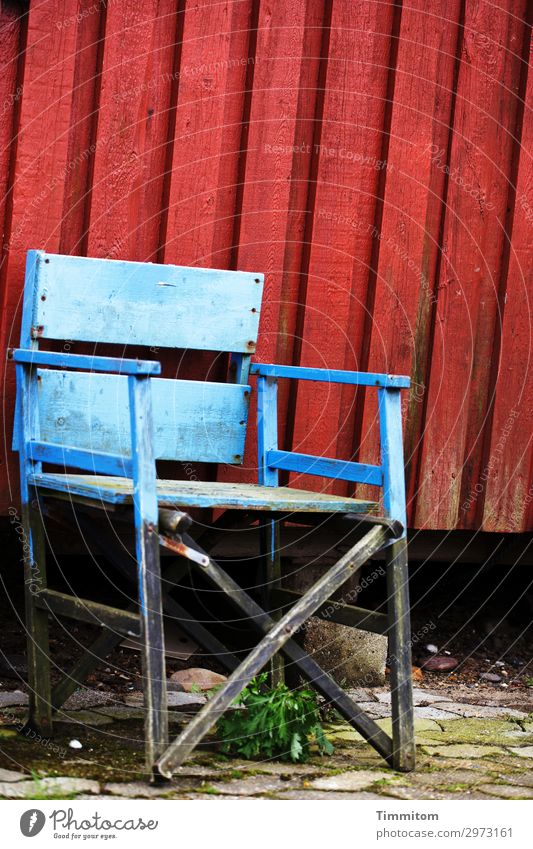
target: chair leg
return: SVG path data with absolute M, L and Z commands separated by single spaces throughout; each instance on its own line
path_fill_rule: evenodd
M 31 502 L 23 506 L 24 552 L 24 573 L 27 645 L 27 656 L 29 699 L 29 713 L 26 727 L 42 735 L 50 736 L 52 730 L 52 716 L 48 613 L 36 606 L 35 600 L 39 593 L 47 588 L 44 531 L 36 494 L 31 493 Z
M 262 577 L 262 600 L 266 610 L 271 610 L 271 595 L 273 590 L 280 587 L 281 583 L 280 531 L 280 523 L 274 518 L 261 525 L 260 532 L 261 563 Z M 269 663 L 269 669 L 271 685 L 275 686 L 279 683 L 283 683 L 285 679 L 285 669 L 283 656 L 279 653 L 273 656 Z M 276 621 L 280 618 L 281 614 L 273 612 L 271 617 Z
M 146 770 L 153 776 L 153 766 L 168 745 L 168 725 L 165 662 L 159 546 L 158 532 L 146 522 L 142 522 L 140 526 L 136 526 L 139 578 L 139 610 L 142 626 L 143 647 L 142 656 L 142 668 L 146 716 L 145 723 Z
M 400 771 L 412 771 L 415 767 L 415 745 L 412 682 L 410 619 L 408 576 L 407 542 L 403 539 L 394 543 L 386 549 L 389 634 L 393 751 L 393 767 Z
M 268 633 L 248 655 L 228 679 L 226 683 L 209 701 L 169 747 L 157 764 L 159 774 L 167 778 L 171 777 L 173 769 L 182 763 L 249 682 L 277 652 L 284 648 L 301 625 L 374 553 L 382 547 L 387 533 L 384 529 L 377 527 L 371 530 L 338 561 L 278 622 L 274 623 L 270 616 L 252 601 L 218 565 L 206 555 L 201 561 L 195 558 L 196 564 L 209 579 L 225 591 L 238 605 L 251 610 L 255 625 Z M 361 709 L 352 703 L 353 716 L 351 720 L 353 724 L 366 727 L 368 740 L 374 736 L 373 745 L 380 748 L 388 758 L 390 742 L 382 730 L 369 718 L 360 716 Z M 290 651 L 290 655 L 301 665 L 302 649 L 301 653 Z M 316 665 L 319 676 L 324 672 Z

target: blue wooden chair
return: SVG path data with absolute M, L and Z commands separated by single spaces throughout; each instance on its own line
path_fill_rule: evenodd
M 404 477 L 400 392 L 410 384 L 406 377 L 250 363 L 257 339 L 263 279 L 260 274 L 72 257 L 29 251 L 27 261 L 20 349 L 13 352 L 17 376 L 17 407 L 14 442 L 20 456 L 21 497 L 26 540 L 25 576 L 30 702 L 28 725 L 48 736 L 53 712 L 127 633 L 141 636 L 146 719 L 146 763 L 151 776 L 170 777 L 255 674 L 282 652 L 311 683 L 397 770 L 413 770 L 414 758 Z M 375 388 L 379 399 L 381 459 L 379 467 L 288 452 L 278 449 L 276 391 L 278 379 L 325 381 Z M 76 520 L 86 535 L 120 569 L 128 571 L 119 547 L 93 519 L 99 508 L 118 510 L 135 528 L 138 603 L 125 611 L 47 588 L 43 516 L 61 519 L 64 503 L 76 504 Z M 392 698 L 392 739 L 386 734 L 301 647 L 293 635 L 312 614 L 389 635 Z M 229 679 L 169 746 L 162 613 L 163 608 L 229 668 Z M 191 508 L 243 510 L 262 518 L 266 594 L 259 605 L 189 534 Z M 301 596 L 281 587 L 276 530 L 281 522 L 296 516 L 301 525 L 330 517 L 354 523 L 360 531 L 347 553 Z M 242 663 L 202 624 L 196 621 L 168 591 L 187 569 L 199 570 L 263 635 Z M 228 383 L 161 379 L 158 361 L 86 355 L 39 349 L 43 340 L 51 340 L 48 348 L 64 340 L 125 346 L 130 345 L 229 353 Z M 157 479 L 155 459 L 232 464 L 242 463 L 250 397 L 249 374 L 257 376 L 259 484 L 237 484 Z M 102 629 L 94 643 L 53 689 L 50 681 L 48 615 L 58 615 L 98 624 Z M 388 602 L 387 615 L 337 603 L 327 606 L 328 599 L 379 549 L 386 549 Z M 365 483 L 383 488 L 383 516 L 372 502 L 278 486 L 280 469 Z M 160 546 L 178 554 L 162 577 L 160 570 Z

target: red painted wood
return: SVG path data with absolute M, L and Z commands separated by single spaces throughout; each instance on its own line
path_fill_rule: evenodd
M 407 466 L 408 493 L 411 501 L 416 482 L 417 456 L 423 421 L 423 405 L 429 374 L 432 318 L 439 253 L 440 231 L 446 175 L 440 166 L 448 146 L 453 99 L 452 95 L 459 28 L 460 2 L 441 0 L 430 7 L 422 0 L 418 0 L 403 8 L 401 23 L 388 156 L 382 223 L 372 234 L 379 251 L 367 368 L 372 371 L 410 374 L 413 390 L 403 396 L 405 457 Z M 376 393 L 367 390 L 360 439 L 362 461 L 372 463 L 379 462 L 379 435 Z M 371 493 L 367 488 L 358 487 L 360 498 Z
M 18 343 L 20 308 L 26 249 L 39 246 L 50 251 L 58 251 L 65 189 L 65 176 L 69 168 L 68 143 L 71 120 L 71 105 L 75 66 L 78 5 L 67 0 L 50 1 L 32 5 L 29 14 L 23 83 L 24 91 L 21 101 L 16 148 L 15 175 L 6 255 L 3 270 L 5 282 L 2 293 L 2 325 L 1 350 Z M 4 446 L 9 464 L 6 468 L 6 478 L 0 490 L 0 512 L 5 513 L 18 491 L 18 473 L 17 458 L 10 453 L 11 425 L 13 417 L 15 386 L 13 365 L 7 364 L 2 388 L 6 420 L 10 423 Z M 57 19 L 70 22 L 59 29 Z
M 99 118 L 91 201 L 88 255 L 151 261 L 156 258 L 159 246 L 170 100 L 174 70 L 176 19 L 176 4 L 170 0 L 150 0 L 141 4 L 135 1 L 108 4 L 101 86 Z
M 393 8 L 392 3 L 334 4 L 328 59 L 324 111 L 320 139 L 318 177 L 312 227 L 303 337 L 300 361 L 301 365 L 358 370 L 361 357 L 372 243 L 371 229 L 374 225 L 381 162 L 382 134 L 389 70 Z M 347 458 L 351 453 L 353 440 L 354 392 L 332 386 L 310 386 L 303 383 L 298 389 L 293 450 Z M 334 484 L 322 478 L 312 478 L 305 482 L 314 488 L 343 492 L 345 484 Z
M 164 246 L 164 261 L 202 266 L 229 267 L 232 247 L 246 75 L 250 66 L 249 55 L 251 1 L 223 4 L 214 0 L 202 3 L 187 2 L 185 11 L 172 165 L 170 181 L 168 220 Z
M 242 203 L 239 212 L 236 266 L 247 271 L 261 270 L 266 274 L 257 358 L 261 361 L 292 363 L 296 325 L 310 174 L 313 155 L 314 124 L 324 8 L 314 0 L 297 0 L 291 4 L 260 3 L 255 54 L 253 88 L 242 191 Z M 252 481 L 257 475 L 257 453 L 255 435 L 252 431 L 248 440 L 243 468 L 239 472 L 239 479 Z M 284 428 L 290 388 L 285 383 L 279 386 L 280 424 L 280 444 L 284 443 Z M 236 477 L 233 469 L 222 470 L 222 478 Z
M 73 84 L 70 128 L 68 150 L 68 159 L 72 166 L 65 175 L 65 189 L 63 203 L 63 214 L 60 226 L 59 252 L 67 254 L 86 255 L 88 231 L 87 230 L 95 152 L 97 148 L 97 124 L 98 120 L 100 59 L 103 43 L 106 14 L 106 5 L 95 5 L 93 0 L 80 0 L 81 19 L 78 27 L 76 45 L 76 61 Z
M 508 279 L 504 305 L 501 354 L 495 391 L 495 401 L 489 452 L 485 459 L 476 489 L 486 487 L 483 528 L 493 531 L 524 531 L 531 528 L 533 496 L 533 357 L 532 306 L 533 280 L 533 75 L 529 74 L 525 102 L 524 117 L 511 244 Z
M 410 372 L 417 388 L 404 402 L 408 483 L 414 526 L 515 531 L 533 529 L 531 335 L 529 304 L 533 194 L 531 167 L 531 69 L 520 146 L 521 106 L 525 0 L 465 0 L 377 4 L 368 0 L 295 0 L 291 3 L 148 0 L 144 3 L 95 3 L 90 0 L 46 0 L 32 4 L 26 26 L 16 19 L 14 3 L 0 13 L 0 211 L 4 248 L 0 269 L 2 349 L 17 342 L 25 253 L 30 246 L 74 253 L 265 271 L 266 285 L 257 358 L 266 361 Z M 281 445 L 333 457 L 353 456 L 372 461 L 376 453 L 371 396 L 305 384 L 296 392 L 281 382 Z M 14 394 L 12 365 L 7 363 L 2 387 L 7 431 L 0 471 L 0 513 L 16 500 L 17 462 L 9 447 Z M 170 359 L 160 352 L 167 371 L 190 377 L 209 372 L 222 378 L 226 361 L 180 355 Z M 253 479 L 256 460 L 252 430 L 244 470 L 218 469 L 219 477 Z M 346 486 L 306 477 L 298 483 L 345 492 Z M 465 30 L 458 25 L 459 6 L 464 6 Z
M 510 171 L 515 123 L 525 5 L 521 0 L 510 2 L 508 10 L 498 9 L 483 0 L 469 0 L 466 6 L 465 32 L 459 77 L 450 171 L 451 176 L 443 243 L 444 254 L 440 274 L 436 323 L 416 520 L 421 527 L 468 527 L 476 524 L 477 503 L 470 501 L 480 468 L 483 444 L 482 435 L 488 411 L 491 363 L 497 326 L 498 299 L 502 269 L 501 262 L 506 237 L 505 226 L 509 188 L 506 178 Z
M 11 169 L 13 158 L 17 126 L 16 122 L 22 94 L 22 63 L 21 58 L 24 47 L 22 27 L 20 21 L 12 9 L 7 9 L 3 5 L 0 11 L 0 225 L 3 234 L 2 245 L 7 241 L 11 215 L 10 205 L 11 201 L 10 184 L 14 176 Z M 2 262 L 5 257 L 2 251 Z

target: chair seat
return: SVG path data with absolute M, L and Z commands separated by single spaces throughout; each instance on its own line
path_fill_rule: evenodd
M 250 484 L 170 480 L 157 480 L 158 503 L 162 506 L 178 508 L 225 508 L 273 511 L 337 512 L 360 513 L 373 512 L 378 505 L 374 502 L 329 494 L 282 487 L 269 487 Z M 41 473 L 30 476 L 30 482 L 40 489 L 70 494 L 72 498 L 80 497 L 94 499 L 113 504 L 131 504 L 133 500 L 133 482 L 129 478 L 70 474 Z

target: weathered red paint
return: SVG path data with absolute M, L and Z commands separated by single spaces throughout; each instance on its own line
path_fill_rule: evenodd
M 18 20 L 15 2 L 0 13 L 0 222 L 3 229 L 1 349 L 17 342 L 25 252 L 29 247 L 69 253 L 265 271 L 266 286 L 257 357 L 264 361 L 410 373 L 415 386 L 405 406 L 407 477 L 412 526 L 517 531 L 533 528 L 532 439 L 533 382 L 530 305 L 533 229 L 533 104 L 526 0 L 505 0 L 497 7 L 485 0 L 375 3 L 371 0 L 295 0 L 291 3 L 149 0 L 145 3 L 43 0 Z M 376 458 L 374 397 L 345 388 L 282 384 L 280 446 L 373 462 Z M 9 448 L 14 392 L 13 368 L 6 362 L 3 386 L 5 428 L 0 509 L 17 502 L 16 461 Z M 219 469 L 220 478 L 252 479 L 255 464 L 253 432 L 242 471 Z M 347 493 L 347 485 L 307 478 L 304 484 Z M 188 359 L 175 363 L 161 352 L 166 368 L 188 370 Z M 204 365 L 222 374 L 224 364 L 206 357 Z

